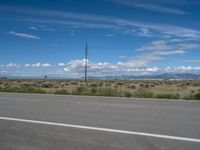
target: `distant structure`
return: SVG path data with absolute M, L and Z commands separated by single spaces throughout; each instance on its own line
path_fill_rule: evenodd
M 88 59 L 88 46 L 86 41 L 85 54 L 85 83 L 87 83 L 87 73 Z
M 48 78 L 46 74 L 44 77 L 44 79 L 47 79 Z

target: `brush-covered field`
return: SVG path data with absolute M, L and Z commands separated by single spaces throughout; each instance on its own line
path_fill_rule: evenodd
M 78 95 L 104 96 L 130 97 L 143 98 L 148 98 L 171 99 L 186 99 L 190 100 L 193 99 L 200 100 L 200 80 L 187 80 L 181 81 L 173 80 L 175 81 L 165 80 L 89 80 L 86 85 L 83 80 L 51 80 L 45 79 L 47 80 L 31 79 L 26 80 L 18 79 L 0 79 L 0 92 L 6 92 L 29 93 L 42 93 L 55 94 Z

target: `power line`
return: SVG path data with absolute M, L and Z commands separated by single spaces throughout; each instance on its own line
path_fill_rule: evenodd
M 85 54 L 85 83 L 87 83 L 87 74 L 88 60 L 88 46 L 86 41 Z

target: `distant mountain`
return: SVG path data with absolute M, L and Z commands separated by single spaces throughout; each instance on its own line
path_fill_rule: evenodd
M 171 80 L 169 79 L 178 80 L 200 80 L 200 75 L 194 74 L 190 74 L 186 73 L 184 74 L 167 74 L 151 75 L 128 75 L 112 76 L 96 77 L 89 77 L 89 79 L 103 79 L 101 80 L 106 79 L 104 80 L 108 79 L 112 80 L 116 79 L 123 80 L 141 79 L 155 79 L 160 80 L 158 79 L 162 80 L 167 79 Z
M 88 79 L 95 80 L 127 80 L 131 80 L 135 79 L 142 80 L 146 79 L 149 80 L 167 80 L 200 80 L 200 75 L 196 74 L 182 73 L 184 74 L 166 74 L 148 75 L 128 75 L 110 76 L 106 76 L 98 77 L 92 76 L 88 77 Z M 5 77 L 9 79 L 44 79 L 44 77 L 42 76 L 33 77 L 29 76 L 30 77 L 22 76 L 10 76 L 0 75 L 0 78 L 5 78 Z M 57 77 L 49 76 L 48 79 L 85 79 L 82 77 L 80 78 L 76 77 L 78 78 L 61 77 Z

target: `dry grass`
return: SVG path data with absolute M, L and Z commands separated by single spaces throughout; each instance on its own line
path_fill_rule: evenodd
M 61 94 L 84 95 L 107 96 L 131 97 L 153 98 L 170 99 L 200 99 L 200 80 L 183 81 L 155 80 L 97 80 L 92 80 L 88 81 L 87 85 L 81 80 L 30 80 L 8 79 L 0 79 L 0 91 L 5 92 L 11 92 L 34 93 L 40 93 Z

